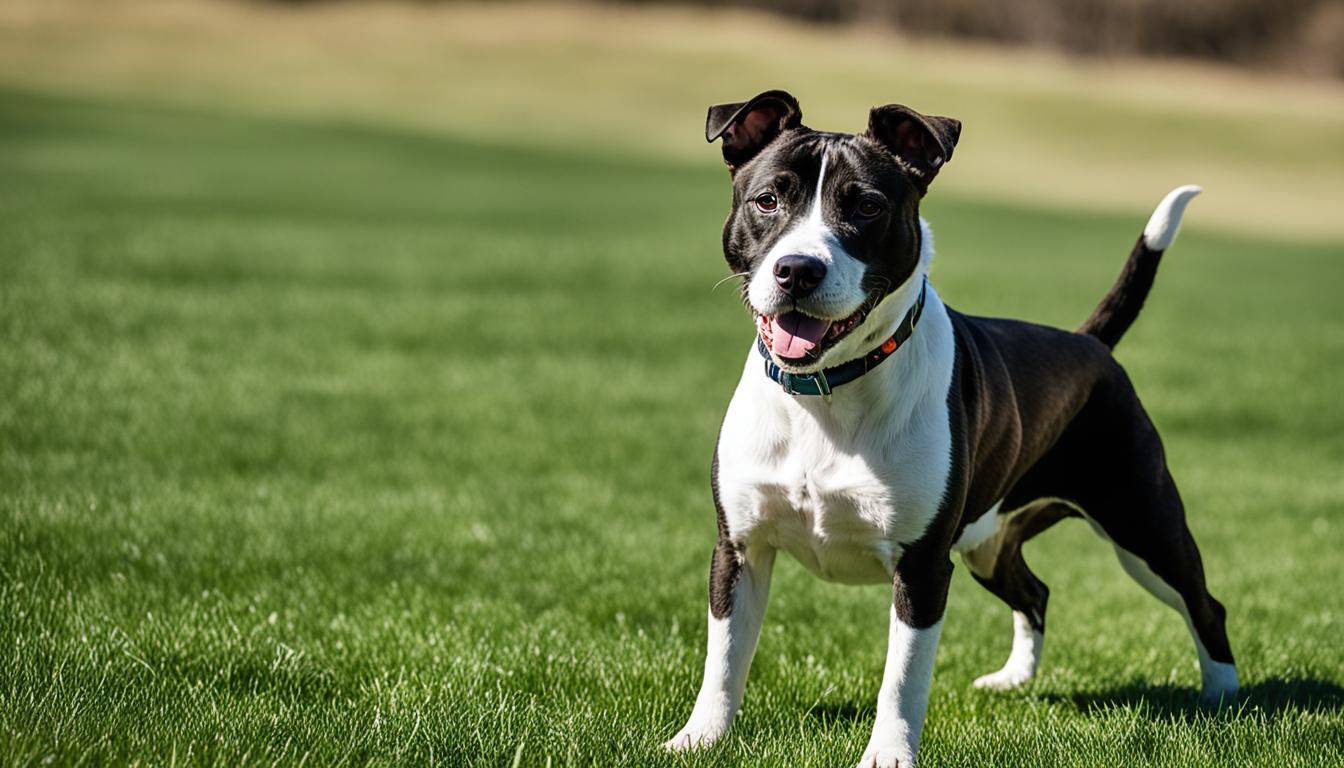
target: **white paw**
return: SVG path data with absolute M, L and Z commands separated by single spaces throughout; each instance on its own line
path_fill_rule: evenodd
M 856 768 L 898 768 L 900 762 L 896 749 L 878 749 L 870 747 L 863 755 Z
M 1202 690 L 1198 700 L 1201 707 L 1216 709 L 1233 705 L 1237 702 L 1239 689 L 1236 685 L 1229 688 L 1218 688 Z
M 720 734 L 705 731 L 693 730 L 689 728 L 684 729 L 662 745 L 665 750 L 676 753 L 680 753 L 707 747 L 714 743 L 718 738 Z
M 1213 708 L 1227 706 L 1236 702 L 1239 689 L 1239 680 L 1235 665 L 1208 660 L 1201 663 L 1201 693 L 1199 699 L 1201 706 Z
M 1022 686 L 1032 678 L 1032 672 L 1023 669 L 1006 667 L 999 671 L 979 677 L 973 683 L 973 687 L 980 689 L 1003 691 L 1011 690 Z

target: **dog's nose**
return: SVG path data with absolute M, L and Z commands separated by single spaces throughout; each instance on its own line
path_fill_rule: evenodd
M 775 279 L 780 288 L 793 298 L 801 298 L 810 294 L 819 286 L 826 274 L 826 266 L 820 259 L 811 256 L 797 255 L 786 255 L 778 259 L 774 267 Z

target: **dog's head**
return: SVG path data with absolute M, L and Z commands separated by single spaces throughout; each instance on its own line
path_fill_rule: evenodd
M 871 109 L 867 131 L 857 134 L 814 131 L 801 124 L 801 110 L 794 96 L 782 91 L 768 91 L 742 103 L 710 106 L 706 126 L 707 141 L 722 140 L 722 152 L 733 178 L 732 210 L 723 230 L 724 255 L 731 269 L 744 278 L 743 295 L 777 364 L 790 372 L 807 373 L 863 355 L 891 331 L 907 307 L 888 307 L 887 297 L 908 286 L 920 266 L 922 239 L 918 207 L 932 180 L 950 158 L 961 129 L 957 119 L 924 115 L 900 104 Z

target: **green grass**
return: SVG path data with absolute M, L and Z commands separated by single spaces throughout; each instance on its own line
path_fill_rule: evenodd
M 885 647 L 888 589 L 826 585 L 783 559 L 742 715 L 723 744 L 687 759 L 656 751 L 688 715 L 700 674 L 707 570 L 715 530 L 706 474 L 713 437 L 752 334 L 732 289 L 709 290 L 725 271 L 717 247 L 728 187 L 723 171 L 573 151 L 492 146 L 363 125 L 277 120 L 3 90 L 0 105 L 0 763 L 59 764 L 851 765 L 866 744 Z M 1246 692 L 1239 708 L 1214 715 L 1197 711 L 1194 654 L 1180 619 L 1133 584 L 1084 525 L 1066 523 L 1029 545 L 1028 560 L 1052 589 L 1051 630 L 1041 676 L 1022 694 L 973 692 L 969 681 L 1003 662 L 1010 639 L 1009 611 L 957 569 L 922 750 L 922 765 L 1330 765 L 1344 760 L 1344 609 L 1339 598 L 1344 505 L 1344 315 L 1341 247 L 1246 240 L 1201 231 L 1197 201 L 1150 304 L 1119 352 L 1164 435 L 1216 595 L 1225 603 Z M 941 197 L 936 186 L 925 209 L 939 236 L 935 278 L 946 300 L 960 309 L 1076 325 L 1109 285 L 1146 215 L 1102 217 Z

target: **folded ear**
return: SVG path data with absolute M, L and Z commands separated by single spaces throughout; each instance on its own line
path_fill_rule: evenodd
M 950 160 L 961 130 L 961 121 L 946 117 L 924 115 L 906 106 L 893 104 L 874 108 L 870 112 L 867 135 L 901 158 L 914 174 L 914 180 L 922 196 L 944 164 Z
M 746 102 L 709 106 L 706 124 L 706 140 L 711 143 L 721 137 L 723 141 L 722 151 L 725 162 L 732 172 L 751 159 L 784 131 L 798 127 L 801 122 L 801 110 L 796 99 L 786 91 L 772 90 L 760 94 Z

